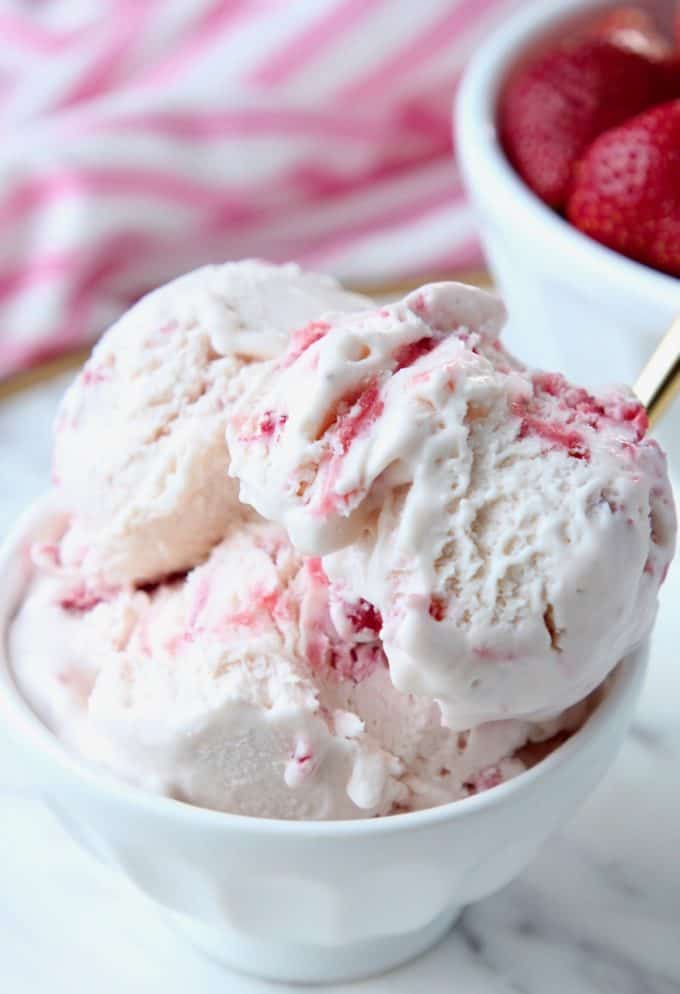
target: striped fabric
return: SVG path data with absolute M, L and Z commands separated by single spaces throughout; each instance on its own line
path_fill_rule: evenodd
M 479 255 L 474 229 L 451 157 L 450 110 L 453 91 L 466 58 L 490 27 L 516 0 L 188 0 L 6 0 L 0 7 L 0 115 L 4 129 L 0 152 L 0 377 L 90 340 L 144 290 L 203 262 L 250 256 L 296 260 L 355 282 L 370 283 L 476 264 Z

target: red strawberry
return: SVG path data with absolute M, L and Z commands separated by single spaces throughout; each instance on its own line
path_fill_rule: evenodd
M 502 95 L 500 107 L 500 127 L 502 140 L 509 159 L 530 187 L 547 203 L 560 209 L 566 204 L 574 164 L 597 136 L 650 106 L 676 95 L 663 66 L 642 55 L 598 38 L 549 51 L 523 67 L 510 79 Z
M 624 48 L 628 48 L 653 59 L 665 59 L 671 56 L 673 50 L 671 42 L 660 32 L 654 19 L 647 11 L 635 6 L 621 6 L 607 10 L 601 14 L 588 26 L 587 34 L 607 40 Z
M 608 41 L 622 48 L 634 51 L 658 63 L 661 76 L 665 77 L 665 82 L 660 79 L 664 100 L 680 96 L 680 57 L 674 50 L 672 41 L 660 31 L 656 22 L 647 11 L 635 6 L 622 6 L 607 10 L 591 22 L 584 36 L 597 37 Z M 680 19 L 680 3 L 677 10 Z
M 568 219 L 580 230 L 613 249 L 656 268 L 680 277 L 680 99 L 648 110 L 620 126 L 607 131 L 596 140 L 576 167 L 574 186 L 567 208 Z

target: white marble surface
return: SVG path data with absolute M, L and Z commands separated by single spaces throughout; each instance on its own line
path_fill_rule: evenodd
M 650 673 L 635 724 L 621 756 L 592 798 L 522 877 L 499 894 L 467 910 L 460 925 L 438 947 L 411 965 L 372 981 L 324 988 L 331 994 L 455 994 L 602 994 L 680 994 L 680 662 L 677 649 L 680 633 L 680 560 L 671 571 L 663 593 Z M 12 774 L 0 757 L 0 812 L 4 853 L 0 862 L 0 951 L 3 957 L 0 990 L 9 994 L 90 994 L 177 994 L 181 992 L 259 994 L 292 989 L 232 975 L 194 952 L 168 931 L 152 907 L 111 873 L 80 852 L 39 804 L 11 788 Z M 27 502 L 48 484 L 50 420 L 64 381 L 38 388 L 0 405 L 0 534 Z M 680 410 L 662 434 L 680 433 Z

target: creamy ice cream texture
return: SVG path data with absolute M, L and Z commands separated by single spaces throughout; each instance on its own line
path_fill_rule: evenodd
M 558 377 L 532 372 L 506 354 L 497 338 L 504 312 L 495 297 L 454 283 L 426 287 L 394 306 L 373 310 L 329 279 L 256 262 L 201 269 L 145 298 L 105 336 L 66 398 L 57 422 L 54 513 L 34 545 L 35 576 L 11 631 L 10 652 L 17 681 L 36 711 L 70 749 L 135 784 L 187 802 L 239 813 L 284 818 L 345 818 L 383 815 L 444 803 L 496 785 L 524 770 L 534 743 L 558 740 L 585 720 L 591 692 L 652 623 L 658 587 L 672 553 L 675 525 L 664 460 L 655 443 L 644 439 L 645 414 L 625 391 L 594 398 Z
M 94 580 L 117 583 L 148 581 L 197 564 L 223 535 L 237 501 L 236 488 L 227 481 L 228 453 L 223 439 L 231 381 L 240 367 L 276 354 L 287 346 L 288 333 L 324 311 L 365 309 L 367 300 L 344 290 L 329 277 L 301 272 L 298 267 L 245 262 L 205 267 L 176 280 L 143 298 L 107 332 L 67 393 L 57 418 L 54 459 L 55 489 L 73 519 L 61 543 L 61 560 Z
M 584 698 L 646 633 L 655 615 L 658 589 L 674 551 L 675 518 L 665 459 L 656 442 L 645 437 L 646 414 L 631 392 L 623 388 L 594 397 L 556 375 L 533 371 L 509 356 L 497 338 L 505 314 L 497 300 L 484 292 L 452 283 L 427 286 L 393 306 L 315 324 L 294 336 L 283 356 L 241 372 L 235 387 L 237 399 L 227 429 L 232 472 L 241 482 L 241 497 L 268 519 L 280 522 L 302 553 L 321 556 L 330 579 L 345 596 L 366 598 L 382 615 L 382 637 L 393 683 L 400 691 L 437 698 L 451 728 L 508 717 L 540 719 Z
M 540 741 L 583 721 L 584 705 L 542 726 L 511 720 L 484 725 L 461 735 L 443 726 L 436 702 L 399 693 L 392 684 L 373 615 L 364 605 L 334 599 L 332 611 L 344 633 L 332 622 L 330 589 L 318 560 L 301 560 L 281 530 L 245 511 L 233 517 L 226 535 L 206 560 L 186 576 L 144 589 L 124 588 L 114 594 L 85 598 L 80 583 L 59 570 L 41 574 L 24 604 L 12 632 L 10 650 L 19 684 L 44 720 L 74 750 L 139 786 L 191 803 L 253 815 L 290 818 L 342 818 L 381 815 L 444 803 L 507 779 L 526 767 L 514 753 L 529 741 Z

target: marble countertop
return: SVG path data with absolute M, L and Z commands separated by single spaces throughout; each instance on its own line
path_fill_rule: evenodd
M 472 994 L 680 994 L 680 659 L 680 559 L 666 582 L 653 645 L 651 669 L 632 730 L 619 758 L 593 796 L 518 880 L 496 895 L 468 909 L 457 927 L 440 945 L 410 965 L 371 981 L 322 988 L 330 994 L 451 994 L 455 991 Z M 95 990 L 100 994 L 177 994 L 181 992 L 261 994 L 292 989 L 232 975 L 176 940 L 156 914 L 153 907 L 116 876 L 80 852 L 41 805 L 9 786 L 13 777 L 0 757 L 0 806 L 4 851 L 0 866 L 0 948 L 2 955 L 2 989 L 11 994 L 83 994 Z M 51 419 L 64 379 L 33 388 L 0 404 L 0 534 L 48 481 Z M 680 431 L 680 410 L 663 434 Z

